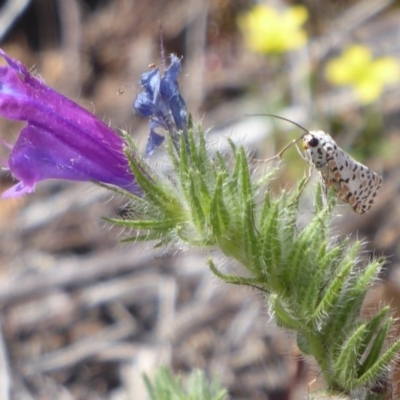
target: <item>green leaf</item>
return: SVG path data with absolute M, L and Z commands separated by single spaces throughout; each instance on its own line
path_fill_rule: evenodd
M 299 330 L 297 333 L 297 345 L 300 351 L 304 354 L 309 355 L 313 355 L 309 342 L 305 337 Z
M 228 167 L 222 155 L 219 151 L 216 152 L 215 165 L 217 166 L 219 173 L 223 173 L 224 175 L 224 176 L 228 177 L 229 175 L 228 171 Z
M 319 233 L 319 227 L 321 223 L 317 218 L 314 218 L 308 226 L 302 230 L 294 241 L 291 246 L 286 247 L 287 256 L 283 267 L 280 267 L 282 276 L 292 294 L 292 304 L 298 304 L 300 308 L 303 301 L 299 294 L 307 291 L 307 288 L 313 275 L 313 271 L 312 267 L 313 263 L 315 249 L 318 249 L 318 245 L 314 242 L 318 240 L 317 237 Z
M 279 201 L 275 201 L 269 205 L 268 215 L 265 222 L 261 221 L 260 232 L 260 238 L 262 249 L 262 257 L 264 261 L 264 264 L 268 266 L 268 272 L 269 274 L 273 273 L 277 275 L 282 274 L 281 267 L 281 244 L 279 238 Z
M 151 176 L 151 177 L 144 171 L 143 164 L 131 157 L 131 155 L 126 152 L 130 167 L 140 187 L 144 193 L 148 201 L 152 203 L 156 206 L 162 209 L 176 211 L 177 207 L 179 210 L 179 204 L 176 199 L 164 190 L 161 183 L 157 181 L 155 177 Z
M 281 300 L 278 295 L 272 294 L 269 298 L 270 304 L 275 316 L 276 321 L 278 325 L 287 329 L 298 330 L 300 322 L 298 316 L 294 316 L 284 304 Z
M 201 174 L 205 174 L 206 172 L 204 162 L 201 158 L 200 154 L 199 149 L 196 144 L 193 133 L 194 132 L 190 131 L 188 136 L 190 153 L 191 166 L 197 171 Z
M 156 395 L 156 391 L 154 386 L 146 374 L 145 375 L 144 373 L 143 378 L 146 388 L 151 400 L 157 400 Z
M 92 183 L 109 191 L 111 191 L 122 196 L 122 197 L 126 197 L 130 198 L 133 202 L 137 203 L 141 202 L 144 206 L 148 204 L 146 200 L 130 192 L 124 190 L 115 186 L 110 185 L 95 181 L 92 181 Z
M 329 343 L 336 342 L 340 347 L 340 341 L 346 340 L 346 336 L 352 332 L 354 327 L 354 321 L 359 318 L 362 302 L 365 295 L 365 291 L 359 295 L 351 291 L 357 283 L 359 272 L 354 272 L 348 276 L 343 284 L 343 290 L 340 297 L 337 302 L 334 309 L 326 316 L 323 329 L 325 333 L 325 340 Z M 356 242 L 349 248 L 347 248 L 341 259 L 339 266 L 337 267 L 338 271 L 334 270 L 330 272 L 331 276 L 328 281 L 335 279 L 335 275 L 341 275 L 342 266 L 347 263 L 351 267 L 351 271 L 359 270 L 359 267 L 357 258 L 360 246 L 360 242 Z
M 211 195 L 212 189 L 214 186 L 214 180 L 213 178 L 213 182 L 207 181 L 205 180 L 208 179 L 208 176 L 202 174 L 198 171 L 194 170 L 193 172 L 194 172 L 196 179 L 196 183 L 198 187 L 199 192 L 202 197 L 202 202 L 204 203 L 203 207 L 208 210 L 208 207 L 211 200 Z
M 150 230 L 167 231 L 175 227 L 178 222 L 174 219 L 166 219 L 168 218 L 153 220 L 127 220 L 112 218 L 103 218 L 107 221 L 115 225 L 122 226 L 128 228 L 142 230 Z
M 379 361 L 381 352 L 387 338 L 389 330 L 394 320 L 390 317 L 386 321 L 384 325 L 379 329 L 371 346 L 368 354 L 358 371 L 360 378 L 366 374 L 372 367 L 374 365 Z
M 379 378 L 383 371 L 388 370 L 392 361 L 397 357 L 400 350 L 400 339 L 397 339 L 394 344 L 390 346 L 388 350 L 382 355 L 377 360 L 372 366 L 366 369 L 366 372 L 357 379 L 357 384 L 366 386 L 374 382 Z
M 214 234 L 217 239 L 225 236 L 226 231 L 230 228 L 230 217 L 229 212 L 224 202 L 223 193 L 222 186 L 223 188 L 223 178 L 224 176 L 221 172 L 218 176 L 216 185 L 210 207 L 210 222 L 213 229 Z
M 261 269 L 259 253 L 259 247 L 257 241 L 256 235 L 258 235 L 255 230 L 254 213 L 254 195 L 252 188 L 251 180 L 245 153 L 243 148 L 241 146 L 238 153 L 238 159 L 241 165 L 240 174 L 239 188 L 241 198 L 243 219 L 241 224 L 243 228 L 243 239 L 245 255 L 248 261 L 248 269 L 255 271 L 260 271 Z
M 126 131 L 124 130 L 120 130 L 123 138 L 125 142 L 128 145 L 127 148 L 131 153 L 135 153 L 138 154 L 140 153 L 139 149 L 137 145 L 130 134 Z
M 258 227 L 260 235 L 261 238 L 265 238 L 266 234 L 266 231 L 268 231 L 268 224 L 271 223 L 270 216 L 271 209 L 274 204 L 274 207 L 278 205 L 277 202 L 272 203 L 272 199 L 268 190 L 264 192 L 264 198 L 262 204 L 263 204 L 262 209 L 260 214 Z
M 189 171 L 190 183 L 190 198 L 191 216 L 192 220 L 201 236 L 204 235 L 205 229 L 205 217 L 202 206 L 202 201 L 203 199 L 196 183 L 196 174 L 192 169 Z
M 227 398 L 227 394 L 226 390 L 220 387 L 220 382 L 218 378 L 214 378 L 211 383 L 208 382 L 203 372 L 199 370 L 196 370 L 191 373 L 187 386 L 187 399 L 194 400 L 222 400 Z
M 312 314 L 314 309 L 316 308 L 320 299 L 320 294 L 326 283 L 326 272 L 331 265 L 337 263 L 337 259 L 342 252 L 341 246 L 333 247 L 328 253 L 324 254 L 325 251 L 329 244 L 325 242 L 321 246 L 317 258 L 316 257 L 319 267 L 314 272 L 307 288 L 303 295 L 300 309 L 301 315 Z
M 367 348 L 370 347 L 370 344 L 373 338 L 377 333 L 379 327 L 387 317 L 390 311 L 390 306 L 385 306 L 375 315 L 367 322 L 365 324 L 366 328 L 364 337 L 360 347 L 360 354 L 364 354 Z M 366 359 L 363 364 L 358 368 L 357 375 L 360 376 L 365 372 L 365 368 L 364 364 Z
M 188 156 L 187 150 L 183 136 L 181 134 L 180 147 L 180 160 L 178 160 L 178 166 L 174 168 L 179 172 L 180 182 L 184 195 L 188 201 L 190 187 L 189 170 L 190 166 Z
M 240 147 L 238 151 L 237 160 L 239 167 L 239 185 L 241 190 L 240 194 L 242 197 L 242 203 L 245 204 L 249 201 L 254 199 L 254 194 L 252 188 L 250 173 L 245 152 L 243 148 L 244 147 Z
M 367 289 L 376 278 L 377 274 L 382 266 L 384 261 L 384 260 L 380 259 L 372 262 L 368 265 L 358 277 L 354 285 L 351 289 L 353 296 L 362 295 L 364 298 Z
M 245 211 L 243 221 L 244 240 L 244 244 L 245 254 L 248 261 L 248 265 L 247 266 L 249 270 L 254 271 L 254 273 L 258 275 L 262 272 L 262 266 L 260 258 L 260 253 L 261 249 L 257 240 L 257 234 L 255 230 L 253 208 L 253 201 L 249 200 L 245 206 Z
M 358 367 L 361 354 L 360 353 L 360 348 L 362 345 L 366 330 L 365 323 L 359 326 L 347 340 L 341 348 L 337 359 L 334 366 L 335 375 L 338 377 L 344 387 L 351 387 L 351 384 L 356 377 Z
M 134 243 L 138 242 L 153 241 L 159 239 L 162 234 L 163 233 L 157 232 L 150 232 L 143 234 L 139 234 L 135 236 L 128 237 L 121 240 L 121 243 L 136 242 Z
M 232 275 L 225 274 L 218 270 L 211 258 L 208 261 L 208 265 L 211 271 L 219 278 L 227 283 L 238 285 L 243 285 L 253 287 L 264 292 L 266 292 L 264 288 L 257 285 L 261 282 L 255 278 L 249 278 L 240 276 Z
M 199 140 L 198 149 L 199 159 L 201 163 L 199 171 L 205 173 L 202 175 L 207 176 L 207 180 L 211 178 L 210 173 L 210 169 L 208 168 L 209 164 L 210 157 L 207 151 L 205 136 L 204 134 L 201 134 L 197 136 Z
M 310 319 L 310 325 L 321 326 L 322 321 L 326 320 L 326 316 L 329 316 L 331 311 L 338 300 L 345 281 L 347 277 L 350 274 L 354 261 L 352 260 L 338 270 L 337 275 L 329 284 L 317 307 L 313 313 Z

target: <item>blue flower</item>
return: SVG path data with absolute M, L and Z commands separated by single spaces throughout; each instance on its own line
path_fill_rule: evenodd
M 19 183 L 3 193 L 2 197 L 17 197 L 33 191 L 37 183 L 46 179 L 63 179 L 77 181 L 95 181 L 117 186 L 141 197 L 142 193 L 130 169 L 128 161 L 124 153 L 124 141 L 115 132 L 89 112 L 78 105 L 50 88 L 35 76 L 31 75 L 24 65 L 8 56 L 0 48 L 0 55 L 7 61 L 8 66 L 0 66 L 0 115 L 13 120 L 26 121 L 27 125 L 21 131 L 11 150 L 8 160 L 8 168 Z
M 180 93 L 177 79 L 180 72 L 181 65 L 180 60 L 177 56 L 172 54 L 170 65 L 162 77 L 158 68 L 142 74 L 140 82 L 143 90 L 137 97 L 133 106 L 139 114 L 146 117 L 150 117 L 149 127 L 150 133 L 145 152 L 146 157 L 149 157 L 163 141 L 164 137 L 156 132 L 156 128 L 162 128 L 168 131 L 175 143 L 179 142 L 179 131 L 182 131 L 185 136 L 187 134 L 188 114 L 185 102 Z

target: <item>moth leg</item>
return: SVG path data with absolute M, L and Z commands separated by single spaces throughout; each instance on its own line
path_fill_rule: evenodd
M 269 162 L 275 159 L 277 159 L 281 158 L 284 152 L 294 145 L 295 145 L 298 151 L 299 151 L 297 144 L 296 143 L 303 137 L 301 137 L 297 139 L 294 139 L 290 142 L 274 156 L 265 160 L 261 160 L 255 159 L 252 161 L 259 162 Z M 300 153 L 303 159 L 305 159 L 304 155 L 301 153 Z
M 298 153 L 302 159 L 308 163 L 310 163 L 310 161 L 304 154 L 300 149 L 297 144 L 297 142 L 298 141 L 294 142 L 294 144 Z

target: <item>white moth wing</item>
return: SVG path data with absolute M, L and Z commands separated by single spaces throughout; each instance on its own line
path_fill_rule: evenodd
M 328 160 L 329 169 L 330 173 L 333 177 L 334 182 L 333 187 L 336 191 L 339 198 L 344 201 L 349 203 L 356 213 L 362 214 L 368 211 L 371 207 L 375 197 L 381 185 L 382 181 L 381 177 L 369 168 L 355 160 L 340 149 Z
M 371 208 L 374 199 L 382 183 L 382 178 L 376 173 L 364 165 L 355 160 L 337 145 L 330 135 L 318 130 L 317 132 L 311 132 L 304 137 L 306 156 L 313 165 L 319 170 L 326 185 L 333 188 L 339 198 L 344 201 L 350 204 L 354 211 L 360 214 L 367 212 Z M 318 145 L 311 148 L 309 144 L 313 138 L 318 140 Z

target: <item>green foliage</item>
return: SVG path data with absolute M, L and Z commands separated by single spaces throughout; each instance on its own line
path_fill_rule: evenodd
M 227 391 L 221 387 L 219 380 L 215 379 L 210 383 L 209 383 L 204 375 L 204 373 L 199 370 L 193 371 L 189 377 L 185 385 L 183 385 L 181 378 L 173 375 L 171 371 L 166 367 L 162 367 L 158 369 L 152 382 L 145 374 L 144 379 L 149 396 L 151 400 L 222 400 L 227 399 Z
M 373 283 L 384 261 L 380 259 L 368 262 L 360 259 L 361 242 L 333 238 L 329 228 L 334 198 L 329 197 L 324 201 L 321 187 L 316 192 L 314 209 L 309 214 L 307 223 L 300 224 L 299 215 L 304 222 L 304 210 L 299 212 L 299 200 L 305 184 L 305 178 L 291 191 L 274 194 L 268 185 L 275 173 L 273 169 L 262 179 L 253 176 L 244 149 L 231 143 L 231 155 L 229 159 L 219 152 L 211 157 L 208 153 L 204 137 L 199 128 L 198 141 L 190 130 L 187 145 L 181 137 L 179 154 L 170 141 L 168 149 L 173 171 L 159 175 L 148 167 L 145 161 L 129 156 L 131 167 L 145 195 L 140 199 L 132 198 L 131 217 L 127 219 L 108 219 L 112 223 L 133 230 L 135 234 L 129 240 L 156 240 L 156 245 L 172 244 L 181 248 L 198 247 L 205 249 L 218 249 L 226 256 L 242 266 L 243 273 L 234 275 L 219 270 L 211 258 L 208 263 L 212 272 L 225 282 L 251 286 L 264 291 L 277 325 L 297 332 L 298 346 L 304 354 L 311 355 L 316 359 L 329 388 L 345 395 L 361 390 L 367 393 L 386 373 L 400 348 L 400 339 L 388 345 L 388 334 L 393 323 L 388 308 L 384 308 L 369 319 L 362 318 L 360 311 L 367 290 Z

